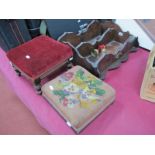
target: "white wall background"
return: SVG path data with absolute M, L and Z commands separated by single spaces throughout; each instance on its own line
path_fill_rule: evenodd
M 130 31 L 130 33 L 136 36 L 138 36 L 138 39 L 141 47 L 151 50 L 152 49 L 154 44 L 153 42 L 147 35 L 143 30 L 137 23 L 135 20 L 131 19 L 118 19 L 117 18 L 116 23 L 119 24 L 123 31 Z

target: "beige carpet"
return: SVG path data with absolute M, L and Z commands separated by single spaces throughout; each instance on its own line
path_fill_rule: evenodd
M 0 133 L 1 135 L 6 134 L 16 135 L 20 134 L 37 135 L 47 135 L 48 133 L 47 131 L 40 126 L 33 115 L 20 100 L 13 91 L 9 85 L 9 84 L 2 73 L 0 71 Z

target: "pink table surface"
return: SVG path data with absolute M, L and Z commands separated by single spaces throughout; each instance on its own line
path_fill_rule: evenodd
M 79 134 L 142 134 L 155 134 L 155 104 L 143 100 L 139 98 L 141 84 L 142 82 L 147 60 L 148 56 L 148 52 L 140 48 L 136 53 L 131 53 L 128 61 L 122 64 L 120 68 L 108 72 L 107 76 L 105 81 L 111 85 L 116 91 L 116 99 L 114 103 L 105 111 L 100 115 L 88 126 Z M 19 97 L 27 107 L 34 115 L 38 121 L 49 133 L 54 134 L 75 134 L 73 130 L 67 126 L 65 122 L 58 114 L 48 103 L 43 97 L 36 94 L 31 84 L 26 80 L 22 77 L 18 77 L 10 65 L 5 53 L 1 48 L 0 50 L 0 69 L 4 74 L 10 83 L 11 86 Z

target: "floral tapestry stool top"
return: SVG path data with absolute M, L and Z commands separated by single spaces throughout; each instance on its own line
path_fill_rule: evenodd
M 49 102 L 59 113 L 67 122 L 68 125 L 70 126 L 78 133 L 87 125 L 108 106 L 114 101 L 115 97 L 115 93 L 114 89 L 104 82 L 97 78 L 93 75 L 83 68 L 79 66 L 76 66 L 59 76 L 53 80 L 47 83 L 42 87 L 42 91 L 43 95 Z

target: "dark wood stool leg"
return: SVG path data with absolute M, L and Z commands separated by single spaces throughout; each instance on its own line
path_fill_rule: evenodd
M 73 57 L 69 58 L 71 59 L 68 59 L 67 65 L 67 69 L 71 69 L 73 65 L 72 60 L 73 62 Z
M 39 78 L 35 80 L 34 83 L 34 87 L 37 93 L 37 94 L 41 95 L 42 94 L 41 89 L 41 79 Z
M 13 68 L 18 76 L 21 76 L 21 72 L 17 69 L 16 68 L 10 61 L 10 64 Z
M 19 70 L 15 69 L 16 74 L 19 76 L 21 76 L 21 72 Z

